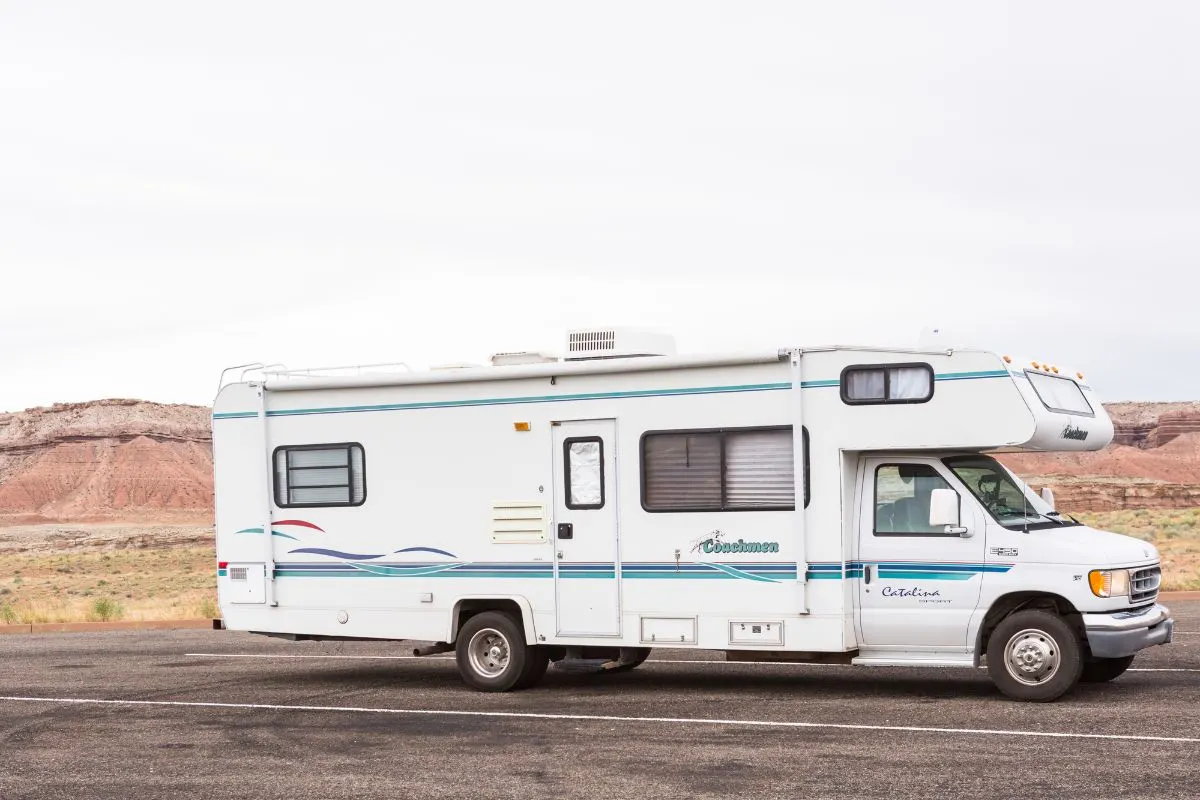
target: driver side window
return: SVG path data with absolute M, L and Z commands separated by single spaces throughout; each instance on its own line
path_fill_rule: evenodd
M 878 536 L 897 535 L 947 535 L 943 527 L 936 528 L 929 525 L 930 502 L 933 489 L 952 489 L 933 466 L 922 464 L 879 465 L 875 474 L 875 515 L 874 534 Z

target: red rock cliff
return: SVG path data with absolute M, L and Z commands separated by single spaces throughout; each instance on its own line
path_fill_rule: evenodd
M 205 407 L 161 404 L 132 400 L 105 400 L 87 403 L 63 404 L 0 415 L 0 524 L 30 524 L 46 522 L 174 522 L 209 523 L 212 517 L 212 472 L 210 410 Z

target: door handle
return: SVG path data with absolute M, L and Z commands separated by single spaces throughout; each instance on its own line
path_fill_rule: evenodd
M 871 579 L 872 569 L 871 565 L 864 565 L 864 584 L 871 584 Z
M 957 535 L 963 538 L 969 538 L 973 536 L 973 532 L 970 528 L 963 526 L 945 526 L 945 533 L 953 535 Z
M 573 539 L 573 523 L 558 523 L 557 528 L 557 538 L 561 540 L 564 539 Z

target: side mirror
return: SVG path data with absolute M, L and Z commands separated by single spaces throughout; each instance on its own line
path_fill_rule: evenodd
M 1040 496 L 1042 500 L 1048 504 L 1051 510 L 1056 510 L 1055 499 L 1052 490 L 1048 487 L 1043 487 L 1040 491 Z
M 959 494 L 952 489 L 935 489 L 931 492 L 929 512 L 929 524 L 931 528 L 956 527 L 960 526 Z

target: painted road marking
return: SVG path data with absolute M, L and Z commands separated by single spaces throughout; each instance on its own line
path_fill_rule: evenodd
M 49 704 L 278 711 L 361 713 L 435 717 L 454 717 L 558 721 L 642 723 L 790 729 L 825 729 L 1013 737 L 1159 742 L 1198 744 L 1200 738 L 1128 734 L 1112 734 L 973 728 L 962 728 L 736 719 L 605 715 L 427 709 L 407 709 L 376 707 L 297 705 L 187 701 L 168 701 L 0 696 L 0 701 Z
M 223 658 L 281 659 L 331 659 L 368 660 L 431 660 L 450 661 L 454 659 L 453 655 L 419 656 L 353 655 L 329 655 L 297 654 L 293 655 L 251 654 L 185 653 L 184 657 Z M 760 661 L 728 661 L 713 659 L 649 659 L 642 666 L 662 664 L 683 664 L 746 665 L 791 667 L 847 667 L 853 665 L 794 662 Z M 1200 668 L 1129 668 L 1126 672 L 1200 672 Z M 961 669 L 971 669 L 966 666 Z
M 232 654 L 210 653 L 185 653 L 184 657 L 229 658 L 287 659 L 338 659 L 361 660 L 450 660 L 455 657 L 451 655 L 414 656 L 408 655 L 340 655 L 330 654 L 326 655 L 310 654 Z

